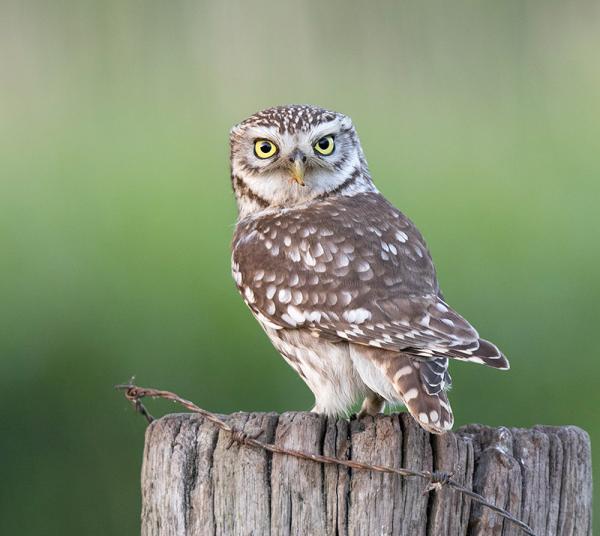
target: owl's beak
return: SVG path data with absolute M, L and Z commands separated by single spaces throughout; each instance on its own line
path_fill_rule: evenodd
M 297 150 L 290 156 L 291 168 L 290 167 L 292 179 L 299 185 L 304 186 L 305 185 L 304 181 L 306 157 L 301 151 Z

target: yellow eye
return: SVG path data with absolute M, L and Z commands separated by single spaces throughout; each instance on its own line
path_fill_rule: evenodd
M 314 146 L 314 150 L 318 153 L 326 156 L 332 154 L 335 148 L 333 136 L 329 135 L 322 138 L 317 141 Z
M 275 155 L 278 151 L 277 145 L 268 140 L 260 139 L 256 141 L 254 147 L 255 155 L 259 158 L 264 159 L 269 158 Z

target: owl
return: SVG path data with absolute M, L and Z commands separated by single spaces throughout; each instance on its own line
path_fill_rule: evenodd
M 446 394 L 452 383 L 448 369 L 450 360 L 468 361 L 506 370 L 510 364 L 495 345 L 479 337 L 478 332 L 446 302 L 439 287 L 433 262 L 423 237 L 413 223 L 380 194 L 373 182 L 354 126 L 349 116 L 308 105 L 288 105 L 262 110 L 233 127 L 230 132 L 231 178 L 238 209 L 238 218 L 232 244 L 232 273 L 241 296 L 280 354 L 306 383 L 316 397 L 313 411 L 333 416 L 348 414 L 353 404 L 363 401 L 358 417 L 382 412 L 387 404 L 402 404 L 423 428 L 433 433 L 443 433 L 453 426 L 453 414 Z

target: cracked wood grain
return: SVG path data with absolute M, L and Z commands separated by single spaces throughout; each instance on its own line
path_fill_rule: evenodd
M 147 429 L 142 472 L 142 536 L 241 535 L 322 535 L 341 536 L 400 535 L 435 536 L 520 535 L 519 528 L 449 487 L 423 495 L 424 484 L 421 479 L 320 464 L 232 442 L 230 435 L 199 415 L 169 415 L 152 423 Z M 573 426 L 559 427 L 536 426 L 532 429 L 492 428 L 474 424 L 441 436 L 428 435 L 406 414 L 370 417 L 358 421 L 337 420 L 310 413 L 289 413 L 282 414 L 238 413 L 224 417 L 230 425 L 257 439 L 299 450 L 365 462 L 414 469 L 454 472 L 453 479 L 490 499 L 530 525 L 538 536 L 592 536 L 591 513 L 592 486 L 590 441 L 586 432 Z

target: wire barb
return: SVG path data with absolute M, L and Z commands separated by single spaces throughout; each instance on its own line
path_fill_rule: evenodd
M 423 496 L 424 495 L 433 490 L 437 491 L 441 490 L 443 486 L 448 485 L 451 481 L 454 472 L 449 473 L 441 471 L 432 472 L 428 483 L 423 492 Z
M 257 440 L 258 435 L 253 437 L 240 430 L 235 429 L 215 414 L 199 407 L 191 401 L 182 398 L 173 392 L 151 388 L 138 387 L 134 382 L 134 377 L 126 384 L 115 385 L 115 389 L 123 391 L 126 398 L 134 407 L 136 411 L 144 416 L 149 424 L 155 420 L 140 400 L 146 397 L 170 400 L 181 405 L 190 411 L 201 415 L 222 430 L 230 434 L 230 441 L 226 448 L 230 448 L 235 441 L 239 444 L 262 449 L 273 453 L 291 456 L 324 464 L 344 466 L 356 470 L 364 470 L 385 473 L 396 474 L 403 477 L 418 477 L 424 479 L 427 483 L 423 493 L 426 494 L 432 491 L 439 491 L 444 487 L 449 487 L 490 509 L 517 526 L 528 536 L 537 536 L 529 526 L 505 510 L 490 502 L 481 495 L 461 485 L 452 478 L 454 473 L 448 473 L 440 471 L 422 471 L 369 464 L 353 460 L 345 460 L 334 457 L 294 450 Z

